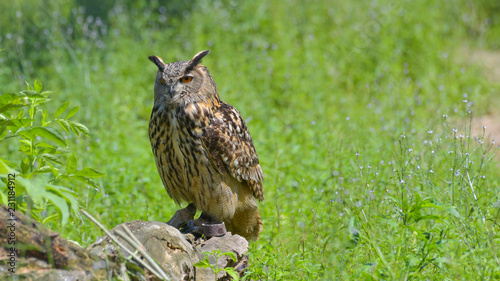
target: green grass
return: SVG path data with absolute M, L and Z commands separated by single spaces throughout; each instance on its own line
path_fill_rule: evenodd
M 499 48 L 498 5 L 493 1 L 360 1 L 353 3 L 338 1 L 255 1 L 241 3 L 230 1 L 197 1 L 190 4 L 130 3 L 104 5 L 109 11 L 90 6 L 84 11 L 71 1 L 56 2 L 18 1 L 13 4 L 1 4 L 0 79 L 1 93 L 23 89 L 24 80 L 40 79 L 46 89 L 54 91 L 54 109 L 67 100 L 81 108 L 75 118 L 89 127 L 92 137 L 79 139 L 73 145 L 83 167 L 92 167 L 107 173 L 96 190 L 83 185 L 74 187 L 82 206 L 109 227 L 134 219 L 165 221 L 178 209 L 163 188 L 154 163 L 147 134 L 147 128 L 153 101 L 153 85 L 156 69 L 146 57 L 159 54 L 166 62 L 189 59 L 198 51 L 208 48 L 212 51 L 203 61 L 215 79 L 222 99 L 238 108 L 248 123 L 264 173 L 265 200 L 259 205 L 265 226 L 260 239 L 251 245 L 251 278 L 269 280 L 351 279 L 486 280 L 500 278 L 500 261 L 498 257 L 500 204 L 498 164 L 492 157 L 497 148 L 479 132 L 471 132 L 471 116 L 479 116 L 493 110 L 499 87 L 486 80 L 480 68 L 462 58 L 464 45 Z M 78 227 L 50 222 L 49 227 L 86 246 L 103 234 L 87 220 L 73 217 Z M 3 156 L 15 155 L 13 145 L 1 144 Z M 99 22 L 91 13 L 103 17 Z

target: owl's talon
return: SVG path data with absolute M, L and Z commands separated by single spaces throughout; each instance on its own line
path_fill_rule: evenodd
M 182 209 L 177 211 L 167 223 L 168 224 L 178 229 L 179 229 L 185 225 L 190 221 L 188 220 L 193 220 L 194 216 L 196 213 L 196 209 L 194 205 L 195 204 L 189 204 L 188 206 Z
M 201 233 L 200 233 L 200 229 L 199 227 L 195 225 L 195 221 L 191 219 L 191 220 L 188 221 L 183 227 L 179 229 L 181 232 L 182 233 L 189 233 L 198 234 L 203 234 Z

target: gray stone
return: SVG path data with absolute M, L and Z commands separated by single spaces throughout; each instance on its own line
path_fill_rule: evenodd
M 122 230 L 122 225 L 128 227 L 146 249 L 149 255 L 154 258 L 165 271 L 174 280 L 215 280 L 212 268 L 198 268 L 193 265 L 204 257 L 203 251 L 211 252 L 218 249 L 223 253 L 231 251 L 235 253 L 237 257 L 236 262 L 227 256 L 221 256 L 218 261 L 217 268 L 234 267 L 242 276 L 248 265 L 248 242 L 242 237 L 238 235 L 233 235 L 229 232 L 220 237 L 213 237 L 207 240 L 200 238 L 196 239 L 193 235 L 180 233 L 178 229 L 161 222 L 154 222 L 133 221 L 117 225 L 111 232 L 115 235 L 117 230 Z M 103 239 L 99 239 L 88 248 L 90 252 L 102 258 L 112 258 L 118 256 L 118 252 L 109 237 L 105 236 Z M 217 276 L 217 280 L 225 280 L 230 277 L 222 270 Z M 131 245 L 116 235 L 124 245 L 130 249 L 134 249 Z M 210 254 L 209 259 L 211 264 L 215 265 L 215 258 Z M 123 249 L 119 249 L 123 257 L 128 257 L 128 255 Z

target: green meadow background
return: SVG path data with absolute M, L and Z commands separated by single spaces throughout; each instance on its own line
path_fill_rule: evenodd
M 491 280 L 500 278 L 500 177 L 497 153 L 498 145 L 473 123 L 477 117 L 499 113 L 500 81 L 491 80 L 481 62 L 471 59 L 472 50 L 500 50 L 500 3 L 496 0 L 413 1 L 369 0 L 350 1 L 302 0 L 204 1 L 16 0 L 0 2 L 0 89 L 0 93 L 19 92 L 38 79 L 43 83 L 43 89 L 52 91 L 51 102 L 42 106 L 50 113 L 67 101 L 81 109 L 73 118 L 88 127 L 91 136 L 74 137 L 67 140 L 81 167 L 91 167 L 107 175 L 94 179 L 96 186 L 74 181 L 70 186 L 79 204 L 109 228 L 129 220 L 167 221 L 178 208 L 165 192 L 155 166 L 147 134 L 156 68 L 146 57 L 157 54 L 166 62 L 190 59 L 198 51 L 210 48 L 211 52 L 203 61 L 216 81 L 222 99 L 238 108 L 247 122 L 264 172 L 264 201 L 258 205 L 265 225 L 259 240 L 250 244 L 250 267 L 247 277 L 256 280 Z M 49 228 L 86 247 L 104 234 L 86 218 L 73 210 L 66 225 L 61 222 L 61 212 L 49 200 L 33 203 L 40 208 L 39 217 Z M 10 160 L 14 169 L 20 161 L 16 139 L 0 140 L 1 157 Z

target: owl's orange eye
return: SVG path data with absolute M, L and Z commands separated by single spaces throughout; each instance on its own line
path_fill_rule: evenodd
M 183 77 L 179 80 L 183 83 L 190 83 L 192 81 L 193 77 L 191 76 L 185 76 Z
M 160 80 L 161 84 L 165 85 L 166 83 L 166 82 L 162 77 Z

